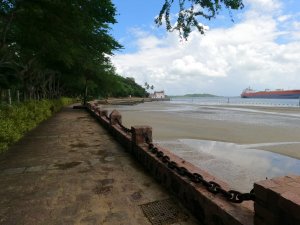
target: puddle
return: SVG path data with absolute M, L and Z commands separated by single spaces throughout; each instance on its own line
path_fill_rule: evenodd
M 261 146 L 267 146 L 283 144 L 288 144 L 290 143 L 271 143 L 248 145 L 238 145 L 233 143 L 229 143 L 203 140 L 181 139 L 177 141 L 173 141 L 159 142 L 160 145 L 169 149 L 176 154 L 181 157 L 199 167 L 207 171 L 213 175 L 225 181 L 233 188 L 239 191 L 248 191 L 252 189 L 254 182 L 275 177 L 291 174 L 300 175 L 300 160 L 274 153 L 257 149 Z

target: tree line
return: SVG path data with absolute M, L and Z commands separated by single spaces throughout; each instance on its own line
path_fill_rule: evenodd
M 0 94 L 2 99 L 4 95 L 12 95 L 19 100 L 38 99 L 46 98 L 50 99 L 65 96 L 75 97 L 84 95 L 85 87 L 88 87 L 90 96 L 127 95 L 132 94 L 145 95 L 145 90 L 133 81 L 118 76 L 109 58 L 115 50 L 123 48 L 110 34 L 111 25 L 115 24 L 116 9 L 111 0 L 66 0 L 62 1 L 44 0 L 2 0 L 0 4 Z
M 132 79 L 119 77 L 109 59 L 113 52 L 123 47 L 110 35 L 111 26 L 116 23 L 116 9 L 111 0 L 66 0 L 62 1 L 46 0 L 1 0 L 0 5 L 0 102 L 5 94 L 7 98 L 13 96 L 18 100 L 39 99 L 50 99 L 57 98 L 63 95 L 73 97 L 87 95 L 94 97 L 137 95 L 142 96 L 146 94 L 145 89 L 135 83 Z M 171 0 L 165 0 L 156 22 L 159 25 L 165 24 L 168 31 L 179 30 L 179 35 L 184 38 L 188 37 L 194 26 L 203 34 L 204 30 L 202 23 L 199 22 L 199 18 L 211 19 L 215 17 L 223 5 L 228 10 L 241 9 L 243 5 L 242 0 L 178 0 L 178 6 L 174 7 L 177 12 L 175 18 L 176 22 L 174 27 L 170 18 L 171 8 L 177 1 Z M 87 94 L 87 86 L 89 91 Z

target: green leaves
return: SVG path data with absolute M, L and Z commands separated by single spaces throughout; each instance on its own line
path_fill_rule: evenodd
M 39 123 L 48 118 L 55 112 L 59 110 L 65 105 L 71 104 L 75 100 L 68 98 L 60 98 L 62 99 L 54 100 L 31 101 L 16 105 L 10 106 L 1 106 L 0 109 L 0 153 L 5 151 L 10 145 L 16 142 L 28 131 L 36 127 Z
M 170 17 L 172 6 L 174 4 L 174 0 L 165 0 L 165 3 L 163 5 L 158 17 L 155 22 L 159 27 L 165 22 L 167 30 L 171 32 L 177 30 L 181 38 L 187 39 L 194 26 L 201 34 L 204 34 L 204 25 L 198 21 L 201 17 L 208 20 L 213 19 L 222 8 L 222 5 L 229 10 L 235 10 L 242 9 L 244 5 L 243 6 L 242 0 L 178 0 L 178 4 L 179 10 L 174 16 L 176 17 L 176 22 L 173 26 Z
M 67 91 L 63 88 L 69 84 L 70 74 L 77 80 L 84 80 L 87 72 L 99 75 L 99 68 L 109 65 L 109 56 L 115 50 L 122 47 L 109 33 L 110 29 L 110 25 L 116 23 L 115 17 L 116 13 L 116 9 L 111 0 L 91 0 L 87 1 L 81 0 L 73 0 L 55 1 L 51 0 L 35 1 L 13 0 L 0 1 L 0 51 L 4 48 L 10 51 L 10 56 L 13 56 L 8 60 L 12 64 L 18 64 L 17 77 L 21 84 L 24 94 L 30 96 L 37 96 L 42 94 L 46 97 L 51 98 L 64 94 Z M 0 57 L 0 88 L 3 88 L 5 82 L 6 88 L 11 88 L 14 83 L 5 78 L 9 74 L 3 72 L 4 64 L 1 64 L 4 58 L 1 54 Z

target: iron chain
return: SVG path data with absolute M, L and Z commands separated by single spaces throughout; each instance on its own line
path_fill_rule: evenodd
M 145 137 L 145 141 L 148 145 L 148 149 L 152 154 L 156 155 L 157 158 L 161 159 L 161 161 L 167 165 L 167 167 L 173 170 L 180 175 L 188 178 L 194 183 L 200 184 L 204 186 L 208 191 L 214 194 L 221 194 L 224 198 L 230 202 L 235 203 L 241 203 L 244 201 L 255 201 L 255 195 L 253 189 L 248 193 L 242 193 L 235 190 L 231 190 L 227 191 L 222 188 L 221 185 L 214 181 L 209 181 L 205 180 L 201 174 L 195 173 L 191 173 L 187 168 L 183 167 L 179 167 L 177 163 L 175 161 L 171 161 L 170 157 L 166 155 L 151 143 L 150 140 L 146 134 Z
M 126 127 L 117 119 L 118 120 L 116 120 L 118 125 L 127 133 L 131 133 L 132 131 L 132 130 Z

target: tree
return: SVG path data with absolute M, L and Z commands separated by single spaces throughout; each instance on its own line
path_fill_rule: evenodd
M 176 15 L 176 24 L 172 26 L 170 17 L 172 5 L 174 4 L 174 0 L 165 0 L 165 3 L 163 5 L 158 17 L 156 18 L 155 23 L 159 26 L 163 25 L 163 20 L 166 25 L 166 29 L 171 32 L 177 30 L 181 38 L 187 39 L 194 26 L 201 34 L 204 34 L 204 25 L 198 21 L 202 18 L 209 20 L 214 18 L 223 7 L 227 8 L 229 10 L 235 10 L 242 9 L 244 6 L 242 0 L 177 0 L 178 2 L 179 11 Z
M 24 97 L 35 98 L 42 96 L 46 98 L 50 98 L 57 97 L 63 94 L 68 93 L 78 94 L 79 91 L 83 92 L 85 83 L 94 86 L 99 85 L 93 83 L 99 81 L 99 77 L 106 73 L 112 66 L 108 56 L 113 54 L 113 51 L 122 47 L 109 33 L 110 29 L 110 25 L 116 23 L 115 17 L 116 13 L 116 9 L 110 0 L 91 0 L 87 1 L 77 0 L 51 1 L 53 0 L 34 1 L 18 0 L 2 0 L 0 6 L 0 87 L 5 88 L 3 84 L 11 88 L 15 82 L 11 82 L 7 77 L 15 72 L 23 90 Z M 10 68 L 17 68 L 16 72 Z
M 150 86 L 146 81 L 144 85 L 146 87 L 144 88 L 148 90 L 150 87 Z

